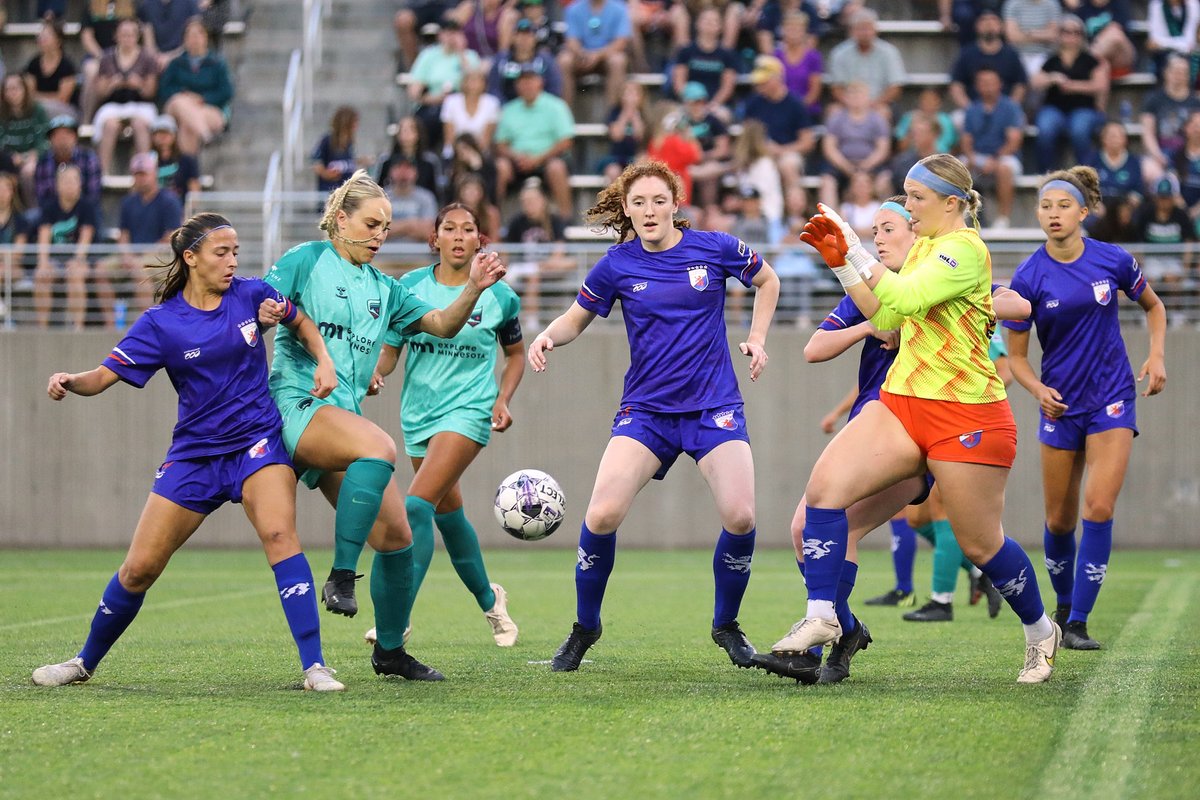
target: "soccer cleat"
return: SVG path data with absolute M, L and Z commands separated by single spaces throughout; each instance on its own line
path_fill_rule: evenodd
M 1054 622 L 1061 628 L 1065 628 L 1069 619 L 1070 613 L 1072 608 L 1070 603 L 1059 603 L 1056 608 L 1053 618 Z
M 552 671 L 559 672 L 574 671 L 578 669 L 587 650 L 598 641 L 602 633 L 602 625 L 593 630 L 586 629 L 576 621 L 573 626 L 570 634 L 555 654 L 551 662 Z
M 809 685 L 817 683 L 821 668 L 821 661 L 820 656 L 807 651 L 796 655 L 777 655 L 773 653 L 757 653 L 751 657 L 752 665 L 773 674 L 786 678 L 793 679 L 802 684 Z
M 733 664 L 740 668 L 750 668 L 755 666 L 753 658 L 757 651 L 750 642 L 737 621 L 734 621 L 712 629 L 711 635 L 714 642 L 725 650 Z
M 1062 630 L 1062 646 L 1068 649 L 1077 650 L 1101 650 L 1101 644 L 1089 636 L 1087 629 L 1087 623 L 1083 621 L 1068 621 Z
M 363 637 L 366 643 L 374 645 L 377 641 L 376 627 L 373 627 L 366 631 Z M 410 625 L 405 628 L 403 633 L 402 644 L 407 646 L 412 630 L 412 626 Z
M 392 676 L 398 676 L 411 681 L 441 681 L 445 678 L 439 671 L 423 664 L 407 653 L 403 646 L 390 650 L 384 650 L 377 642 L 374 646 L 371 658 L 372 667 L 377 674 Z
M 310 690 L 320 692 L 336 692 L 345 690 L 344 684 L 334 678 L 335 670 L 319 663 L 315 663 L 304 671 L 305 678 L 303 686 L 306 691 Z
M 822 684 L 838 683 L 850 676 L 850 661 L 858 651 L 867 649 L 869 645 L 873 640 L 868 629 L 859 619 L 858 624 L 851 634 L 843 635 L 839 641 L 832 647 L 825 664 L 821 669 L 818 682 Z
M 360 574 L 355 574 L 353 570 L 332 569 L 322 591 L 324 605 L 328 611 L 354 618 L 358 611 L 358 606 L 355 593 L 355 581 L 364 576 Z
M 507 591 L 497 583 L 492 583 L 491 587 L 495 595 L 495 603 L 491 610 L 485 612 L 485 617 L 491 626 L 493 635 L 497 645 L 501 647 L 512 647 L 516 643 L 518 636 L 518 629 L 515 623 L 509 615 L 507 609 Z
M 984 590 L 980 580 L 986 576 L 981 575 L 969 575 L 969 605 L 974 606 L 978 604 L 984 595 Z
M 793 625 L 787 635 L 772 646 L 771 652 L 777 655 L 798 655 L 814 647 L 836 643 L 842 634 L 841 627 L 836 619 L 826 619 L 818 617 L 806 617 Z
M 93 674 L 86 669 L 80 657 L 76 657 L 68 661 L 56 664 L 45 665 L 34 670 L 32 674 L 32 681 L 35 685 L 44 686 L 60 686 L 85 682 L 91 678 Z
M 978 580 L 978 586 L 986 596 L 987 602 L 987 609 L 989 617 L 994 619 L 998 616 L 1003 605 L 1003 597 L 991 581 L 986 575 L 981 575 Z
M 940 622 L 953 620 L 952 604 L 939 602 L 931 600 L 919 609 L 903 614 L 902 618 L 907 621 L 926 622 Z
M 916 600 L 915 593 L 911 592 L 904 592 L 898 589 L 893 589 L 881 595 L 864 601 L 864 605 L 881 606 L 889 606 L 910 607 L 915 605 Z
M 1037 643 L 1027 644 L 1025 662 L 1018 676 L 1018 683 L 1027 684 L 1034 684 L 1048 681 L 1053 673 L 1054 659 L 1063 637 L 1061 629 L 1056 623 L 1052 622 L 1053 631 L 1049 637 Z

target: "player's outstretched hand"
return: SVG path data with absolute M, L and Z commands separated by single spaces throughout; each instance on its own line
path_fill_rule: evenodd
M 502 262 L 498 253 L 491 251 L 486 252 L 481 250 L 472 260 L 469 276 L 471 281 L 481 290 L 488 288 L 498 282 L 506 273 L 506 267 Z
M 1037 399 L 1040 407 L 1045 416 L 1049 419 L 1057 419 L 1070 407 L 1063 403 L 1061 394 L 1053 388 L 1042 385 L 1034 393 L 1035 399 Z
M 323 399 L 329 396 L 338 386 L 338 380 L 333 360 L 327 358 L 318 362 L 313 374 L 313 388 L 309 393 L 315 397 Z
M 876 338 L 881 341 L 880 349 L 889 351 L 893 351 L 898 349 L 900 341 L 900 335 L 899 330 L 895 329 L 881 331 L 872 327 L 872 337 Z
M 54 373 L 50 378 L 47 391 L 50 398 L 56 401 L 61 401 L 67 394 L 74 376 L 70 373 L 63 372 Z
M 835 432 L 840 415 L 832 411 L 821 418 L 820 425 L 821 429 L 825 434 L 829 435 Z
M 801 240 L 818 251 L 827 265 L 832 268 L 844 266 L 849 248 L 839 227 L 830 219 L 822 215 L 815 215 L 806 223 L 800 236 Z
M 385 386 L 385 378 L 377 371 L 375 371 L 369 384 L 367 392 L 367 396 L 375 396 L 379 394 Z
M 544 372 L 547 366 L 547 362 L 546 353 L 554 349 L 554 345 L 553 341 L 543 333 L 538 335 L 528 347 L 527 355 L 527 359 L 534 372 Z
M 847 249 L 860 245 L 860 238 L 851 226 L 833 209 L 827 206 L 822 203 L 818 203 L 817 207 L 820 214 L 833 222 L 840 230 L 847 246 Z
M 271 298 L 265 298 L 259 306 L 258 315 L 258 320 L 260 325 L 265 328 L 269 328 L 279 324 L 286 310 L 286 304 L 277 301 Z
M 750 358 L 750 377 L 752 381 L 756 381 L 766 367 L 768 361 L 768 357 L 764 347 L 760 344 L 747 342 L 742 342 L 739 346 L 740 352 Z
M 513 418 L 506 403 L 503 399 L 498 398 L 493 406 L 492 415 L 491 430 L 498 432 L 502 432 L 508 429 L 513 423 Z
M 1160 393 L 1165 387 L 1166 379 L 1165 366 L 1162 358 L 1157 356 L 1151 356 L 1141 367 L 1138 377 L 1139 382 L 1149 377 L 1149 382 L 1146 389 L 1141 395 L 1147 397 Z

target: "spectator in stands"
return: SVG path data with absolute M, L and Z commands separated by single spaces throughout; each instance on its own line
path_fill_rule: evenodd
M 676 50 L 672 58 L 670 89 L 672 96 L 682 100 L 687 83 L 697 83 L 704 88 L 712 111 L 721 116 L 727 123 L 731 118 L 729 108 L 737 84 L 738 58 L 734 52 L 720 45 L 721 21 L 719 10 L 710 6 L 701 10 L 696 20 L 694 41 Z M 675 8 L 683 8 L 682 4 L 676 4 Z
M 485 61 L 492 59 L 500 52 L 500 30 L 507 17 L 517 17 L 517 12 L 501 0 L 467 0 L 451 13 L 462 25 L 467 49 L 474 52 Z
M 508 22 L 502 19 L 500 43 L 502 51 L 512 48 L 513 35 L 520 20 L 528 20 L 534 35 L 536 49 L 545 49 L 554 53 L 561 49 L 563 38 L 561 32 L 557 30 L 546 7 L 544 0 L 517 0 L 516 5 L 517 15 Z M 551 91 L 548 84 L 547 91 Z
M 133 182 L 131 190 L 122 200 L 119 213 L 119 230 L 117 235 L 118 257 L 98 270 L 94 289 L 100 300 L 105 322 L 111 327 L 114 321 L 113 313 L 115 294 L 106 271 L 122 273 L 133 285 L 136 307 L 140 312 L 153 304 L 154 284 L 142 278 L 143 264 L 147 263 L 147 245 L 168 244 L 171 235 L 183 222 L 183 206 L 173 191 L 159 188 L 157 156 L 153 152 L 137 153 L 131 158 L 130 166 Z
M 605 99 L 610 106 L 616 104 L 628 73 L 628 57 L 627 50 L 631 33 L 631 21 L 627 5 L 623 0 L 575 0 L 565 8 L 566 37 L 564 49 L 557 57 L 563 81 L 563 98 L 575 98 L 578 77 L 594 73 L 604 73 Z M 551 194 L 556 192 L 551 185 Z
M 442 136 L 441 121 L 441 106 L 446 97 L 460 90 L 464 74 L 481 68 L 478 54 L 466 48 L 466 38 L 457 19 L 448 16 L 441 24 L 437 43 L 422 49 L 412 67 L 408 89 L 410 99 L 419 106 L 415 114 L 423 123 L 430 140 L 431 149 L 437 150 Z
M 1184 144 L 1179 150 L 1173 163 L 1174 171 L 1180 182 L 1180 194 L 1193 222 L 1200 218 L 1200 110 L 1189 115 L 1184 127 Z M 1135 165 L 1137 160 L 1130 159 Z
M 822 39 L 831 33 L 834 28 L 842 25 L 841 19 L 850 17 L 861 8 L 863 4 L 854 0 L 768 0 L 763 5 L 756 24 L 757 29 L 758 51 L 764 53 L 771 53 L 783 36 L 783 23 L 787 16 L 797 12 L 804 13 L 808 19 L 808 30 L 814 40 Z
M 854 80 L 844 88 L 843 97 L 844 106 L 833 109 L 828 117 L 825 134 L 822 138 L 822 152 L 825 160 L 821 175 L 820 194 L 822 202 L 831 207 L 839 207 L 839 197 L 853 175 L 859 172 L 871 173 L 886 163 L 891 155 L 891 141 L 889 124 L 882 114 L 872 106 L 869 86 L 862 82 Z
M 966 109 L 962 135 L 962 158 L 970 170 L 976 186 L 981 191 L 995 190 L 998 214 L 992 221 L 992 227 L 1005 228 L 1009 226 L 1015 198 L 1015 180 L 1022 172 L 1020 153 L 1024 136 L 1025 118 L 1020 106 L 1002 93 L 1002 84 L 999 74 L 992 70 L 982 69 L 976 75 L 975 87 L 978 98 Z
M 651 159 L 661 161 L 680 177 L 683 193 L 678 199 L 681 210 L 693 205 L 693 192 L 692 167 L 700 162 L 702 155 L 701 148 L 692 132 L 692 128 L 680 109 L 665 101 L 659 101 L 648 118 L 649 137 L 646 148 L 646 156 Z M 683 210 L 683 214 L 688 215 L 689 211 Z
M 782 229 L 766 217 L 759 192 L 752 187 L 745 187 L 738 192 L 741 201 L 739 210 L 728 232 L 756 248 L 777 244 L 782 235 Z
M 919 94 L 916 108 L 905 113 L 895 127 L 893 135 L 897 141 L 897 148 L 901 150 L 906 149 L 909 145 L 908 139 L 912 120 L 919 115 L 936 121 L 940 132 L 937 143 L 937 152 L 955 153 L 958 145 L 958 131 L 952 117 L 942 109 L 942 93 L 929 86 Z
M 711 113 L 706 89 L 702 84 L 693 82 L 686 85 L 681 96 L 684 102 L 682 122 L 689 127 L 701 151 L 700 160 L 691 170 L 697 206 L 707 208 L 717 203 L 717 189 L 722 177 L 728 173 L 732 156 L 730 137 L 724 122 L 715 114 Z
M 843 218 L 859 236 L 862 241 L 871 241 L 873 234 L 874 215 L 878 210 L 883 198 L 876 192 L 874 182 L 869 172 L 859 171 L 850 176 L 845 193 L 845 197 L 839 206 L 839 213 Z
M 359 124 L 359 114 L 356 109 L 350 106 L 339 106 L 334 112 L 330 122 L 330 130 L 320 140 L 310 155 L 317 181 L 317 191 L 326 194 L 345 182 L 360 166 L 355 154 L 355 140 Z
M 1126 243 L 1134 241 L 1133 234 L 1133 217 L 1138 204 L 1134 203 L 1127 197 L 1117 196 L 1104 201 L 1097 214 L 1089 214 L 1084 223 L 1089 236 L 1100 241 L 1112 243 Z
M 1184 280 L 1196 276 L 1195 244 L 1198 240 L 1195 224 L 1184 207 L 1178 180 L 1172 173 L 1165 173 L 1155 184 L 1150 198 L 1135 211 L 1132 220 L 1133 237 L 1135 241 L 1167 247 L 1173 252 L 1148 252 L 1141 260 L 1146 279 L 1156 286 L 1160 295 L 1166 296 L 1178 293 Z M 1172 324 L 1184 320 L 1177 314 L 1172 316 Z
M 938 148 L 941 124 L 936 117 L 932 118 L 923 114 L 912 116 L 906 141 L 908 146 L 899 152 L 890 160 L 888 169 L 878 173 L 876 191 L 879 196 L 886 197 L 898 194 L 904 194 L 903 184 L 909 171 L 917 162 L 926 157 L 943 151 Z
M 81 68 L 82 85 L 81 96 L 81 121 L 91 121 L 100 101 L 96 96 L 95 81 L 100 61 L 106 51 L 117 45 L 117 27 L 122 20 L 131 19 L 136 21 L 136 0 L 89 0 L 84 13 L 80 31 L 80 41 L 85 53 Z
M 20 177 L 24 197 L 32 201 L 34 197 L 34 173 L 38 160 L 48 147 L 49 119 L 45 110 L 33 96 L 22 76 L 15 74 L 7 74 L 0 85 L 0 150 L 8 152 Z
M 200 178 L 199 165 L 195 156 L 182 153 L 178 147 L 177 125 L 173 117 L 164 114 L 157 117 L 151 127 L 151 145 L 157 159 L 158 181 L 161 188 L 173 190 L 182 203 L 186 202 L 188 194 L 200 190 Z
M 110 174 L 113 154 L 122 128 L 127 124 L 133 129 L 135 153 L 146 153 L 150 148 L 150 128 L 157 116 L 155 101 L 157 96 L 159 68 L 157 60 L 139 44 L 140 29 L 136 20 L 126 19 L 119 24 L 116 35 L 117 45 L 103 53 L 94 81 L 94 96 L 100 105 L 95 114 L 93 144 L 97 148 L 103 173 Z
M 823 60 L 809 31 L 809 18 L 807 14 L 797 11 L 786 14 L 782 24 L 781 37 L 778 47 L 774 48 L 774 54 L 784 66 L 786 84 L 790 93 L 801 100 L 814 118 L 821 118 L 821 97 L 823 90 Z
M 1191 90 L 1188 59 L 1176 54 L 1167 55 L 1163 69 L 1161 87 L 1150 92 L 1145 98 L 1140 118 L 1144 156 L 1142 163 L 1142 173 L 1148 186 L 1153 186 L 1168 167 L 1183 143 L 1183 129 L 1186 119 L 1193 111 L 1200 110 L 1200 101 Z
M 1061 150 L 1060 139 L 1069 137 L 1074 153 L 1073 163 L 1086 163 L 1093 158 L 1095 134 L 1104 120 L 1103 109 L 1106 103 L 1110 84 L 1108 68 L 1086 49 L 1084 24 L 1077 16 L 1065 15 L 1059 24 L 1060 40 L 1057 52 L 1044 62 L 1042 69 L 1031 77 L 1031 87 L 1044 93 L 1044 99 L 1036 117 L 1038 132 L 1036 150 L 1040 171 L 1049 172 L 1056 168 Z
M 498 204 L 497 179 L 497 171 L 494 159 L 485 155 L 475 138 L 470 133 L 463 133 L 456 138 L 448 168 L 448 185 L 457 186 L 468 176 L 478 177 L 483 183 L 485 194 L 491 204 Z M 482 218 L 477 216 L 477 220 Z
M 506 278 L 515 282 L 519 288 L 523 315 L 522 324 L 527 330 L 538 330 L 541 325 L 540 315 L 542 276 L 566 276 L 575 270 L 576 262 L 566 251 L 566 223 L 562 218 L 552 213 L 540 180 L 533 178 L 524 183 L 519 195 L 519 212 L 506 224 L 502 237 L 503 243 L 524 246 L 520 248 L 505 248 L 509 268 Z
M 401 5 L 394 18 L 394 27 L 401 54 L 400 69 L 414 64 L 421 48 L 418 32 L 429 25 L 438 25 L 457 4 L 451 0 L 402 0 Z
M 445 189 L 445 181 L 442 160 L 427 144 L 427 135 L 423 124 L 414 116 L 405 116 L 397 122 L 391 150 L 379 171 L 379 184 L 386 189 L 390 171 L 390 161 L 399 156 L 404 156 L 411 160 L 417 167 L 416 185 L 427 190 L 437 198 L 442 196 Z
M 1004 0 L 938 0 L 939 20 L 944 31 L 956 32 L 961 48 L 965 48 L 976 40 L 978 18 L 987 11 L 999 15 Z M 963 84 L 968 87 L 973 86 L 973 79 Z
M 1148 28 L 1146 46 L 1154 60 L 1156 75 L 1165 80 L 1164 70 L 1169 56 L 1173 54 L 1189 57 L 1197 45 L 1197 37 L 1200 32 L 1200 0 L 1151 0 L 1148 4 Z
M 24 70 L 27 82 L 34 96 L 51 116 L 78 113 L 71 101 L 77 85 L 77 66 L 63 51 L 63 31 L 61 23 L 53 19 L 46 19 L 42 23 L 36 38 L 38 54 L 29 61 Z
M 505 104 L 502 108 L 495 139 L 498 158 L 498 193 L 501 198 L 506 197 L 508 187 L 514 182 L 521 183 L 535 174 L 548 186 L 559 214 L 568 219 L 573 218 L 573 212 L 568 169 L 563 157 L 569 153 L 574 142 L 574 118 L 566 102 L 543 91 L 543 82 L 540 74 L 533 70 L 524 70 L 517 81 L 518 98 Z
M 898 100 L 906 77 L 902 56 L 895 46 L 878 38 L 877 33 L 878 14 L 872 10 L 864 8 L 855 12 L 850 18 L 850 38 L 836 46 L 830 54 L 829 80 L 835 101 L 845 103 L 844 92 L 849 83 L 860 81 L 867 85 L 871 102 L 887 119 L 891 120 L 891 105 Z
M 68 115 L 60 115 L 51 119 L 48 126 L 49 149 L 40 157 L 35 170 L 35 195 L 37 206 L 44 206 L 54 200 L 56 193 L 56 175 L 67 165 L 74 165 L 79 169 L 82 183 L 82 198 L 90 206 L 98 208 L 101 195 L 101 172 L 98 158 L 94 151 L 79 144 L 76 118 Z
M 789 93 L 783 78 L 783 65 L 775 56 L 761 55 L 756 58 L 750 78 L 756 92 L 746 100 L 745 118 L 758 120 L 764 124 L 768 135 L 767 147 L 770 155 L 776 159 L 785 186 L 799 185 L 804 170 L 805 158 L 814 149 L 815 139 L 812 128 L 814 123 L 803 103 Z
M 499 207 L 490 200 L 484 180 L 477 174 L 463 174 L 455 184 L 456 190 L 453 202 L 461 203 L 469 208 L 479 222 L 480 232 L 493 242 L 499 239 L 501 227 L 501 217 Z
M 443 128 L 444 156 L 452 153 L 453 143 L 460 134 L 471 134 L 484 152 L 490 152 L 496 125 L 499 119 L 500 103 L 498 98 L 486 92 L 487 75 L 480 69 L 472 69 L 463 77 L 461 91 L 449 95 L 442 104 L 441 117 Z
M 1040 70 L 1044 62 L 1054 52 L 1059 36 L 1058 26 L 1062 15 L 1062 10 L 1058 0 L 1006 0 L 1003 9 L 1006 39 L 1018 50 L 1027 75 L 1032 76 Z
M 207 30 L 198 18 L 187 23 L 184 35 L 184 52 L 169 63 L 162 75 L 159 88 L 159 99 L 164 110 L 175 118 L 179 127 L 179 143 L 181 151 L 194 155 L 199 149 L 225 130 L 228 123 L 234 89 L 229 68 L 222 56 L 210 51 Z
M 210 40 L 214 49 L 220 50 L 225 27 L 230 21 L 233 14 L 233 9 L 238 0 L 197 0 L 202 10 L 201 18 L 209 34 Z
M 758 119 L 747 119 L 743 124 L 742 134 L 735 140 L 733 162 L 738 186 L 744 189 L 753 189 L 758 192 L 763 206 L 764 215 L 772 222 L 778 222 L 784 218 L 785 195 L 780 170 L 773 156 L 772 144 L 769 139 L 766 125 Z M 801 194 L 797 208 L 802 212 L 806 205 L 805 189 L 797 183 L 794 188 Z
M 975 90 L 975 76 L 982 69 L 991 69 L 1001 77 L 1003 93 L 1021 105 L 1026 97 L 1028 78 L 1018 51 L 1003 39 L 1003 22 L 998 12 L 986 8 L 978 14 L 975 24 L 976 37 L 974 41 L 964 46 L 956 58 L 951 70 L 950 97 L 958 109 L 966 109 L 977 97 Z
M 24 254 L 30 232 L 21 201 L 17 177 L 10 173 L 0 173 L 0 259 L 11 259 L 14 269 L 13 275 L 17 288 L 24 289 L 32 288 L 32 281 L 25 271 Z
M 488 93 L 499 98 L 502 103 L 516 99 L 516 81 L 522 69 L 530 68 L 542 75 L 545 91 L 556 96 L 562 96 L 562 79 L 554 55 L 544 46 L 538 43 L 534 23 L 524 17 L 516 21 L 511 48 L 500 54 L 494 61 L 489 72 Z
M 1123 197 L 1132 198 L 1136 203 L 1141 197 L 1145 190 L 1139 159 L 1128 150 L 1128 135 L 1124 126 L 1120 121 L 1110 120 L 1102 126 L 1099 137 L 1100 146 L 1090 165 L 1096 169 L 1099 177 L 1101 196 L 1106 207 L 1114 197 Z
M 1113 78 L 1123 77 L 1131 72 L 1137 59 L 1137 51 L 1129 36 L 1130 13 L 1128 0 L 1063 0 L 1064 9 L 1083 20 L 1087 38 L 1091 43 L 1091 51 L 1097 58 L 1106 62 Z
M 623 87 L 619 105 L 611 109 L 606 120 L 609 145 L 608 155 L 601 161 L 601 170 L 609 181 L 614 181 L 628 164 L 633 162 L 644 148 L 648 134 L 648 128 L 645 104 L 645 91 L 641 84 L 630 82 Z
M 95 239 L 98 223 L 97 207 L 82 194 L 84 184 L 80 169 L 73 164 L 67 164 L 53 174 L 54 187 L 42 204 L 38 232 L 38 260 L 34 278 L 34 303 L 36 323 L 41 327 L 47 327 L 50 320 L 53 282 L 64 267 L 67 287 L 67 322 L 73 329 L 80 330 L 84 327 L 88 291 L 87 280 L 92 270 L 89 260 L 89 249 Z
M 144 24 L 146 49 L 159 59 L 160 68 L 165 70 L 174 59 L 182 54 L 186 46 L 187 23 L 202 14 L 197 0 L 143 0 L 139 5 L 138 16 Z
M 417 184 L 417 164 L 409 155 L 399 154 L 389 160 L 386 190 L 392 206 L 392 218 L 391 237 L 413 242 L 425 242 L 437 213 L 438 202 L 433 193 Z
M 674 52 L 687 45 L 691 39 L 691 18 L 683 0 L 637 0 L 629 3 L 631 22 L 630 50 L 634 69 L 638 71 L 660 71 L 664 67 L 660 58 L 654 65 L 649 61 L 646 40 L 651 37 L 668 39 L 670 51 Z

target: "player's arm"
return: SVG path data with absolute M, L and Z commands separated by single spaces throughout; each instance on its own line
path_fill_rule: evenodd
M 1014 378 L 1010 363 L 1010 356 L 1003 355 L 996 358 L 993 362 L 998 376 L 1001 380 L 1006 388 L 1011 384 Z
M 401 344 L 396 345 L 384 343 L 367 391 L 367 396 L 375 396 L 381 393 L 386 384 L 386 377 L 392 373 L 397 365 L 403 345 Z
M 774 269 L 764 261 L 751 282 L 756 289 L 749 334 L 745 342 L 739 343 L 739 351 L 750 358 L 750 376 L 752 381 L 756 381 L 766 366 L 768 359 L 765 349 L 765 343 L 767 332 L 777 306 L 780 290 L 780 281 Z
M 568 310 L 551 322 L 530 344 L 527 356 L 529 363 L 535 372 L 545 371 L 547 362 L 546 353 L 558 346 L 566 345 L 578 337 L 595 318 L 596 313 L 584 309 L 576 300 Z
M 824 433 L 828 434 L 832 434 L 836 427 L 837 422 L 841 417 L 849 412 L 858 396 L 859 392 L 859 388 L 855 384 L 843 397 L 834 408 L 829 411 L 821 420 L 820 425 Z
M 481 293 L 501 279 L 507 270 L 495 251 L 486 253 L 481 251 L 472 258 L 469 278 L 462 292 L 450 305 L 443 309 L 433 309 L 420 318 L 416 324 L 417 330 L 442 338 L 452 338 L 459 332 L 473 311 Z
M 998 286 L 993 290 L 992 298 L 995 315 L 1000 320 L 1027 320 L 1032 311 L 1031 303 L 1018 293 L 1006 287 Z
M 58 401 L 62 400 L 68 392 L 83 396 L 94 396 L 106 390 L 119 380 L 118 375 L 110 369 L 102 365 L 90 371 L 75 374 L 63 372 L 54 373 L 49 379 L 48 394 L 51 399 Z
M 523 343 L 519 341 L 511 344 L 501 345 L 505 360 L 502 370 L 498 395 L 492 410 L 492 429 L 498 432 L 506 430 L 512 425 L 513 419 L 509 410 L 509 405 L 524 374 L 525 356 Z
M 820 363 L 835 358 L 856 344 L 875 334 L 876 330 L 870 322 L 865 321 L 858 324 L 835 330 L 816 329 L 803 350 L 805 359 L 809 363 Z
M 310 318 L 299 309 L 295 307 L 295 317 L 285 324 L 316 362 L 313 378 L 313 387 L 309 393 L 319 398 L 327 397 L 337 388 L 338 382 L 335 366 L 317 327 Z
M 1069 407 L 1062 402 L 1062 396 L 1057 390 L 1042 383 L 1034 371 L 1028 359 L 1029 330 L 1016 330 L 1010 328 L 1008 337 L 1009 365 L 1012 376 L 1037 400 L 1042 411 L 1048 418 L 1055 419 L 1062 415 Z
M 1157 394 L 1165 388 L 1166 377 L 1165 368 L 1165 341 L 1166 319 L 1165 308 L 1161 300 L 1151 287 L 1147 286 L 1139 296 L 1137 301 L 1146 313 L 1147 326 L 1150 334 L 1150 347 L 1148 356 L 1141 368 L 1137 378 L 1139 382 L 1148 377 L 1150 382 L 1142 396 L 1146 397 Z

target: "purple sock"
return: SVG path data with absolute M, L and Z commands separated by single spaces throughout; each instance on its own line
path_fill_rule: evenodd
M 1112 521 L 1094 522 L 1084 519 L 1082 526 L 1073 592 L 1071 598 L 1071 611 L 1068 622 L 1086 622 L 1093 608 L 1102 585 L 1105 579 L 1112 548 Z
M 913 582 L 913 571 L 917 546 L 916 539 L 916 534 L 905 519 L 892 519 L 890 523 L 892 534 L 892 557 L 896 580 L 896 590 L 906 593 L 912 593 L 914 589 Z
M 1032 562 L 1020 546 L 1012 538 L 1005 537 L 1001 549 L 985 564 L 979 565 L 982 572 L 986 574 L 1023 623 L 1030 626 L 1035 623 L 1045 614 Z
M 1059 604 L 1071 604 L 1075 577 L 1076 542 L 1074 529 L 1064 534 L 1054 534 L 1045 526 L 1043 538 L 1046 567 Z
M 302 552 L 272 565 L 285 617 L 298 650 L 302 669 L 306 669 L 316 663 L 324 664 L 321 641 L 315 585 L 309 563 Z
M 605 535 L 597 535 L 590 531 L 584 522 L 581 526 L 575 575 L 577 595 L 577 619 L 580 625 L 589 630 L 600 628 L 600 612 L 608 579 L 613 569 L 616 540 L 615 532 Z
M 845 510 L 816 508 L 809 506 L 806 511 L 803 548 L 806 569 L 805 576 L 809 599 L 836 602 L 839 580 L 845 560 L 848 537 L 848 524 Z
M 713 628 L 735 621 L 749 580 L 756 533 L 754 529 L 743 535 L 735 535 L 723 528 L 714 551 L 713 564 L 715 595 Z
M 93 671 L 137 615 L 144 601 L 145 593 L 131 593 L 121 585 L 118 574 L 114 574 L 103 593 L 100 603 L 91 623 L 91 628 L 84 646 L 78 655 L 83 660 L 84 666 L 89 672 Z

